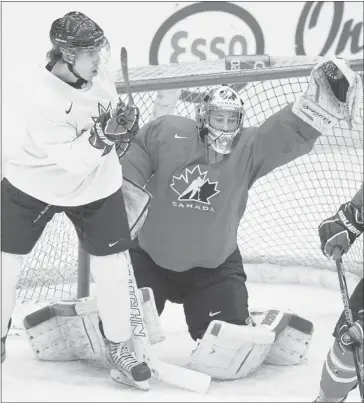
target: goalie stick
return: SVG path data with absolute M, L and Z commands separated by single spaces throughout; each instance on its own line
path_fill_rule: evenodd
M 211 383 L 211 376 L 199 372 L 175 365 L 166 363 L 160 360 L 152 351 L 143 317 L 142 307 L 131 262 L 129 260 L 128 265 L 129 277 L 130 313 L 130 317 L 133 335 L 132 337 L 134 350 L 137 360 L 147 362 L 152 371 L 153 377 L 174 386 L 189 390 L 195 392 L 206 393 Z M 118 371 L 112 371 L 112 377 L 117 380 Z
M 333 254 L 336 264 L 342 299 L 344 307 L 345 320 L 348 326 L 351 326 L 353 323 L 353 317 L 352 312 L 349 305 L 349 298 L 348 291 L 344 269 L 342 263 L 342 256 L 341 252 L 340 247 L 336 246 L 334 249 Z M 364 402 L 363 387 L 364 378 L 363 369 L 364 371 L 363 365 L 360 360 L 359 347 L 355 346 L 353 349 L 353 353 L 356 373 L 358 380 L 360 394 L 362 403 Z

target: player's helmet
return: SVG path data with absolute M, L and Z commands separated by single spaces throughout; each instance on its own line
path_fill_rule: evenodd
M 237 92 L 228 85 L 223 85 L 210 91 L 203 99 L 203 103 L 197 109 L 197 124 L 201 134 L 205 133 L 207 136 L 208 145 L 212 147 L 216 152 L 223 154 L 229 154 L 232 150 L 234 146 L 234 141 L 242 126 L 244 114 L 244 104 Z M 226 126 L 219 124 L 219 118 L 212 116 L 211 111 L 226 111 L 231 112 L 225 119 L 230 123 Z
M 105 57 L 108 57 L 110 49 L 109 43 L 102 29 L 91 19 L 81 12 L 72 11 L 68 13 L 61 18 L 55 20 L 52 24 L 50 31 L 50 39 L 54 48 L 58 48 L 64 61 L 72 66 L 75 61 L 76 50 L 79 49 L 95 51 L 105 50 Z

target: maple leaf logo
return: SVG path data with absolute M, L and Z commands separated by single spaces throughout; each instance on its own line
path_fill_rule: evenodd
M 95 124 L 98 118 L 105 113 L 110 111 L 112 110 L 112 106 L 110 101 L 106 108 L 101 104 L 98 101 L 98 116 L 91 116 L 92 122 L 90 121 L 88 121 L 88 123 L 84 125 L 80 131 L 80 133 L 78 130 L 76 125 L 76 136 L 78 137 L 82 135 L 83 133 L 92 128 Z
M 183 201 L 194 201 L 210 205 L 210 198 L 221 192 L 216 189 L 218 182 L 211 182 L 207 177 L 207 171 L 201 172 L 200 166 L 198 165 L 191 170 L 187 168 L 185 169 L 185 173 L 177 177 L 174 174 L 172 182 L 170 186 L 178 195 L 178 200 Z
M 98 101 L 98 116 L 96 117 L 92 116 L 92 119 L 95 123 L 99 116 L 100 116 L 112 110 L 112 106 L 110 101 L 106 108 L 101 104 Z

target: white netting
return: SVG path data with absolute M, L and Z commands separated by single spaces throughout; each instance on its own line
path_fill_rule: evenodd
M 254 264 L 254 272 L 258 263 L 263 265 L 263 271 L 270 280 L 283 275 L 282 267 L 296 266 L 296 271 L 284 275 L 287 281 L 300 281 L 299 268 L 305 267 L 335 271 L 334 262 L 327 259 L 321 254 L 317 228 L 322 220 L 335 212 L 341 204 L 351 199 L 360 187 L 363 180 L 363 108 L 350 131 L 346 124 L 341 124 L 327 136 L 321 136 L 311 153 L 275 170 L 259 180 L 250 191 L 247 209 L 238 231 L 238 244 L 245 262 Z M 155 66 L 133 69 L 130 73 L 132 88 L 137 88 L 138 92 L 134 92 L 134 99 L 141 111 L 141 126 L 155 116 L 154 104 L 156 100 L 164 111 L 195 119 L 195 107 L 205 91 L 224 80 L 228 84 L 233 84 L 244 100 L 246 111 L 245 126 L 256 126 L 290 102 L 294 101 L 306 88 L 311 65 L 277 68 L 259 72 L 244 72 L 240 75 L 222 71 L 222 61 L 197 63 L 192 65 Z M 51 299 L 55 296 L 67 298 L 74 294 L 77 277 L 77 237 L 66 216 L 58 216 L 51 222 L 34 250 L 27 258 L 18 285 L 18 299 Z M 348 273 L 363 276 L 363 252 L 362 239 L 358 239 L 344 259 Z M 187 87 L 188 83 L 197 82 L 200 74 L 204 87 Z M 149 88 L 158 89 L 180 88 L 176 91 L 158 92 Z M 115 85 L 121 94 L 126 91 L 119 80 Z M 322 282 L 322 271 L 316 270 L 318 282 Z M 178 103 L 171 106 L 170 101 L 173 97 Z M 274 264 L 276 268 L 271 270 L 267 264 Z

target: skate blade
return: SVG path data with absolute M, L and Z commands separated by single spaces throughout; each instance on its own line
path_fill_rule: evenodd
M 140 390 L 148 391 L 149 389 L 149 383 L 150 382 L 146 381 L 137 382 L 130 378 L 125 375 L 119 371 L 112 369 L 111 368 L 110 373 L 111 378 L 117 382 L 134 388 Z

